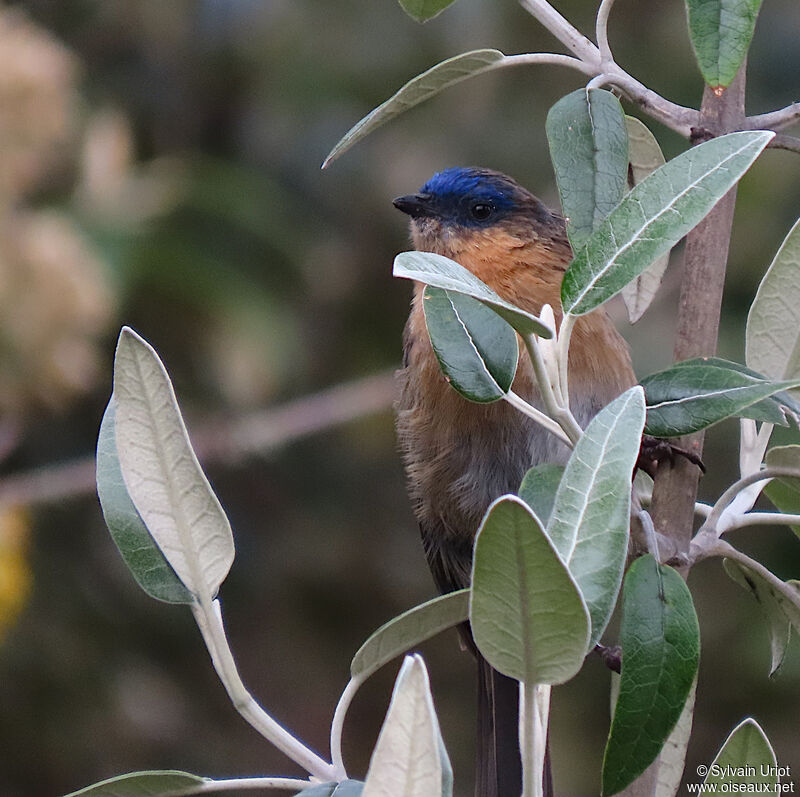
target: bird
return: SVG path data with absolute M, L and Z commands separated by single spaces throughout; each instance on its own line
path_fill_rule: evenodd
M 554 435 L 504 401 L 485 404 L 468 402 L 450 386 L 440 369 L 427 332 L 424 315 L 424 284 L 414 283 L 410 312 L 403 336 L 403 366 L 398 373 L 399 389 L 395 407 L 397 437 L 405 468 L 408 493 L 420 530 L 425 555 L 439 591 L 445 593 L 470 586 L 474 538 L 487 508 L 497 497 L 516 492 L 526 471 L 535 464 L 565 464 L 571 450 Z M 512 178 L 500 172 L 478 167 L 453 167 L 434 174 L 417 193 L 393 199 L 394 206 L 409 216 L 410 236 L 415 249 L 448 257 L 473 273 L 503 299 L 537 316 L 545 304 L 552 306 L 557 324 L 561 321 L 560 290 L 562 278 L 572 258 L 564 219 Z M 521 792 L 521 767 L 518 743 L 518 683 L 492 669 L 475 648 L 467 628 L 461 631 L 478 662 L 478 706 L 475 797 L 518 797 Z M 602 308 L 580 317 L 574 327 L 569 358 L 570 408 L 581 427 L 614 398 L 637 383 L 628 345 Z M 542 407 L 529 357 L 523 347 L 512 389 L 535 406 Z

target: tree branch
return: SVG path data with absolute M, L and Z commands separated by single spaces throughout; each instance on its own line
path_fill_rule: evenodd
M 697 356 L 708 356 L 716 353 L 721 305 L 736 196 L 735 186 L 687 237 L 673 360 L 678 361 Z M 672 466 L 659 469 L 655 480 L 651 512 L 657 532 L 672 540 L 679 552 L 688 555 L 694 524 L 694 513 L 700 471 L 684 458 L 677 458 Z M 713 135 L 719 135 L 742 128 L 744 120 L 745 63 L 735 79 L 720 97 L 706 86 L 701 107 L 699 127 Z M 703 431 L 676 441 L 676 445 L 701 455 L 704 437 Z
M 713 544 L 705 547 L 702 551 L 698 551 L 696 561 L 714 556 L 732 559 L 755 573 L 763 579 L 777 592 L 794 606 L 800 609 L 800 593 L 793 587 L 785 582 L 760 563 L 723 540 L 715 540 Z
M 596 45 L 579 31 L 546 0 L 520 0 L 521 5 L 531 14 L 570 51 L 581 60 L 595 66 L 599 73 L 600 59 L 600 52 Z
M 745 129 L 762 130 L 770 130 L 779 131 L 800 122 L 800 102 L 796 102 L 782 109 L 758 115 L 747 117 L 746 122 Z
M 691 130 L 700 125 L 700 112 L 672 103 L 646 87 L 614 62 L 608 43 L 606 31 L 607 19 L 614 0 L 604 0 L 599 11 L 597 22 L 599 40 L 602 46 L 602 51 L 567 20 L 546 0 L 520 0 L 521 5 L 532 15 L 585 65 L 583 71 L 594 76 L 601 76 L 601 82 L 613 84 L 649 116 L 687 138 L 691 135 Z
M 768 147 L 800 153 L 800 138 L 797 137 L 779 133 L 769 142 Z
M 251 413 L 236 419 L 223 421 L 207 419 L 196 424 L 192 438 L 198 457 L 203 463 L 220 462 L 230 465 L 254 455 L 262 455 L 302 438 L 371 414 L 386 410 L 391 406 L 395 391 L 393 369 L 334 386 L 276 407 Z M 95 461 L 93 455 L 57 464 L 47 465 L 28 471 L 10 475 L 0 480 L 0 504 L 29 505 L 45 504 L 93 493 L 95 489 Z

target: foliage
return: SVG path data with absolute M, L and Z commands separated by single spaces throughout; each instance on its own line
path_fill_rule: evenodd
M 342 754 L 343 723 L 355 692 L 377 669 L 434 634 L 468 619 L 478 648 L 497 669 L 520 681 L 525 709 L 520 716 L 526 796 L 540 794 L 550 686 L 571 680 L 605 630 L 618 600 L 630 538 L 631 482 L 642 431 L 665 437 L 687 434 L 733 417 L 741 419 L 741 478 L 708 507 L 685 568 L 711 556 L 727 557 L 726 571 L 763 605 L 772 636 L 773 672 L 784 660 L 790 631 L 800 614 L 800 591 L 722 540 L 722 533 L 753 521 L 752 505 L 766 482 L 774 478 L 795 494 L 800 467 L 795 450 L 767 449 L 772 426 L 797 420 L 796 308 L 770 301 L 796 265 L 794 229 L 763 281 L 747 324 L 747 367 L 720 360 L 682 362 L 643 380 L 603 409 L 584 430 L 571 413 L 567 365 L 575 321 L 635 283 L 633 316 L 645 311 L 661 277 L 642 282 L 655 263 L 700 222 L 748 170 L 774 137 L 773 131 L 741 130 L 717 136 L 655 167 L 644 166 L 629 184 L 632 126 L 613 94 L 591 85 L 557 102 L 547 120 L 551 152 L 575 256 L 564 278 L 559 313 L 546 306 L 538 317 L 506 302 L 457 263 L 431 253 L 404 253 L 395 260 L 394 276 L 425 282 L 427 328 L 444 374 L 466 401 L 507 401 L 574 449 L 564 471 L 533 471 L 521 485 L 518 496 L 500 496 L 487 511 L 476 537 L 472 588 L 412 609 L 379 629 L 357 653 L 332 723 L 330 761 L 316 754 L 259 706 L 243 685 L 225 634 L 218 592 L 235 558 L 231 526 L 193 451 L 171 382 L 155 350 L 128 326 L 121 331 L 115 360 L 114 387 L 98 440 L 97 480 L 106 523 L 135 579 L 154 598 L 189 605 L 219 677 L 237 710 L 256 730 L 307 772 L 310 779 L 257 778 L 226 782 L 178 772 L 131 773 L 72 794 L 190 794 L 242 785 L 297 788 L 300 793 L 381 797 L 452 796 L 453 776 L 434 707 L 427 671 L 420 655 L 406 656 L 363 784 L 348 777 Z M 649 550 L 629 567 L 622 592 L 622 675 L 602 773 L 602 794 L 619 793 L 669 750 L 669 791 L 676 793 L 699 659 L 699 630 L 691 595 L 677 570 L 659 560 L 659 544 L 646 511 L 637 512 Z M 727 86 L 745 59 L 759 3 L 720 3 L 716 28 L 699 3 L 689 2 L 690 27 L 701 70 L 713 89 Z M 488 50 L 458 56 L 413 80 L 349 132 L 332 151 L 326 164 L 383 122 L 458 81 L 508 63 L 510 57 Z M 735 767 L 775 765 L 774 752 L 758 724 L 748 719 L 733 732 L 709 770 L 709 782 L 722 782 Z M 533 406 L 512 391 L 521 341 L 534 366 L 542 407 Z M 599 17 L 597 75 L 630 87 L 630 76 L 613 68 Z M 403 7 L 419 21 L 431 19 L 450 2 L 404 2 Z M 575 62 L 586 73 L 592 52 L 587 41 Z M 774 522 L 795 526 L 797 515 L 775 513 Z M 660 111 L 680 126 L 671 108 Z

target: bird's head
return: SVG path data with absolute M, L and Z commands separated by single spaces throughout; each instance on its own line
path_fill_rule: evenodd
M 499 172 L 483 168 L 454 167 L 437 173 L 423 185 L 418 193 L 397 198 L 392 202 L 397 208 L 411 217 L 410 227 L 415 247 L 419 250 L 436 252 L 452 257 L 460 248 L 477 246 L 493 236 L 503 234 L 521 240 L 563 237 L 563 221 L 528 191 L 511 178 Z

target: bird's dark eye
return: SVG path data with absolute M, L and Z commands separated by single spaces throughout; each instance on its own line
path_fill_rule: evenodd
M 473 218 L 479 221 L 485 221 L 494 213 L 494 206 L 488 202 L 476 202 L 470 206 L 470 212 Z

